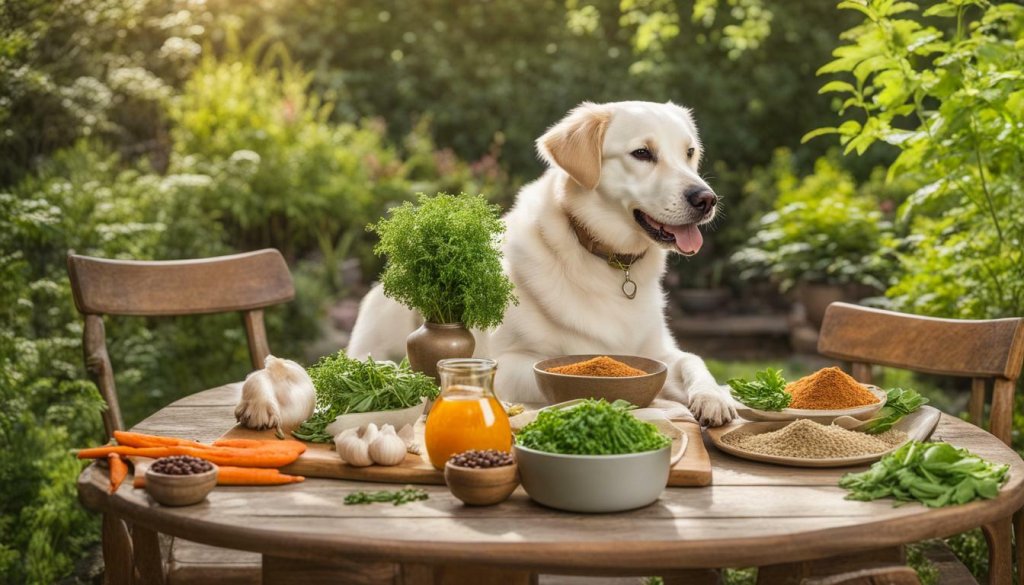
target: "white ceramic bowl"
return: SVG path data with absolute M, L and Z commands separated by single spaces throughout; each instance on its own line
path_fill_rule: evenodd
M 862 420 L 868 420 L 873 416 L 885 405 L 887 398 L 887 392 L 875 386 L 864 384 L 867 389 L 879 399 L 877 403 L 846 409 L 825 410 L 809 409 L 797 409 L 787 408 L 780 411 L 768 411 L 752 408 L 742 404 L 733 398 L 737 413 L 740 417 L 749 421 L 762 422 L 777 422 L 807 419 L 827 425 L 840 416 L 850 416 Z
M 388 424 L 392 425 L 396 431 L 400 430 L 407 424 L 414 426 L 425 410 L 426 398 L 421 403 L 405 409 L 346 414 L 338 416 L 334 421 L 326 427 L 326 431 L 332 436 L 336 436 L 346 430 L 353 428 L 359 428 L 370 423 L 374 423 L 379 427 Z
M 549 507 L 574 512 L 616 512 L 639 508 L 657 501 L 668 482 L 670 467 L 671 447 L 667 446 L 659 450 L 625 455 L 569 455 L 548 453 L 517 445 L 513 446 L 523 488 L 536 502 Z

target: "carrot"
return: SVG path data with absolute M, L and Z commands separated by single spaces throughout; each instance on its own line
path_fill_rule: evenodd
M 195 441 L 191 441 L 177 438 L 122 431 L 114 431 L 114 437 L 120 445 L 141 448 L 156 447 L 179 446 L 202 446 L 202 444 Z
M 107 454 L 109 466 L 110 486 L 110 494 L 115 493 L 127 475 L 128 471 L 127 465 L 121 457 L 121 456 L 115 453 Z
M 245 439 L 219 439 L 213 442 L 213 446 L 218 447 L 249 448 L 276 448 L 286 450 L 294 450 L 303 453 L 306 449 L 306 445 L 300 441 L 290 440 L 267 440 Z
M 135 456 L 155 458 L 180 455 L 186 455 L 205 459 L 218 465 L 245 467 L 278 468 L 293 463 L 301 454 L 295 450 L 256 448 L 245 449 L 224 447 L 214 447 L 200 448 L 192 446 L 174 446 L 141 448 L 118 445 L 79 450 L 76 456 L 80 459 L 92 459 L 105 457 L 112 453 L 124 456 Z
M 273 448 L 303 452 L 306 448 L 305 444 L 299 441 L 289 440 L 223 439 L 215 441 L 212 446 L 194 441 L 177 438 L 122 431 L 115 431 L 114 436 L 119 445 L 141 448 L 182 446 L 203 449 L 218 447 L 245 448 Z
M 218 466 L 217 485 L 277 485 L 302 482 L 305 478 L 301 476 L 294 476 L 280 473 L 278 469 L 261 469 L 227 466 Z

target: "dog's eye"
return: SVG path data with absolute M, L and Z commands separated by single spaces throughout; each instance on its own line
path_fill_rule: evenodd
M 687 151 L 687 157 L 692 159 L 695 153 L 695 149 L 694 147 L 690 147 Z
M 649 162 L 654 162 L 655 159 L 653 153 L 647 148 L 641 148 L 634 150 L 629 154 L 638 160 Z

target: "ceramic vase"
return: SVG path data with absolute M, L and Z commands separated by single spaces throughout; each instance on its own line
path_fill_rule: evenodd
M 407 337 L 407 354 L 412 369 L 430 376 L 439 381 L 437 369 L 437 362 L 443 359 L 472 357 L 475 347 L 475 339 L 472 333 L 460 323 L 435 323 L 427 322 Z

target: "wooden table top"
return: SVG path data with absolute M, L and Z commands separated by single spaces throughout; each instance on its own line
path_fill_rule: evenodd
M 309 478 L 304 483 L 270 487 L 217 487 L 202 504 L 180 508 L 161 507 L 126 481 L 115 495 L 107 495 L 107 471 L 91 464 L 79 478 L 80 499 L 91 509 L 113 513 L 151 529 L 211 545 L 248 550 L 274 556 L 306 559 L 360 558 L 406 562 L 439 563 L 476 562 L 541 571 L 601 570 L 614 571 L 673 569 L 746 566 L 815 559 L 951 535 L 1008 516 L 1024 505 L 1024 460 L 991 435 L 966 422 L 944 415 L 933 437 L 968 449 L 987 459 L 1012 465 L 1010 478 L 997 499 L 933 510 L 916 504 L 894 507 L 892 501 L 858 502 L 844 500 L 845 491 L 835 486 L 840 476 L 852 469 L 797 469 L 745 461 L 717 451 L 709 444 L 713 467 L 713 486 L 695 488 L 668 488 L 656 504 L 632 512 L 597 515 L 563 513 L 534 504 L 520 487 L 509 501 L 496 507 L 466 508 L 442 486 L 422 486 L 431 498 L 397 507 L 385 504 L 346 506 L 342 500 L 354 490 L 395 489 L 396 485 Z M 234 425 L 233 411 L 241 386 L 233 383 L 181 399 L 135 426 L 135 431 L 212 441 Z

